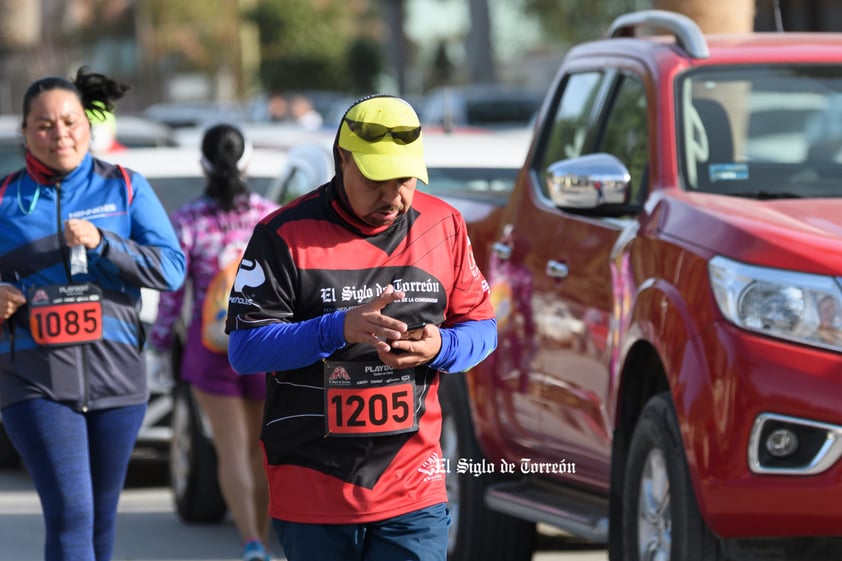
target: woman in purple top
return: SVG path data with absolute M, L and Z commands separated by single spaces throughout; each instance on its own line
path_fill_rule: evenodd
M 157 319 L 150 335 L 150 342 L 157 351 L 170 351 L 174 337 L 174 326 L 183 308 L 186 284 L 192 289 L 192 309 L 181 365 L 181 379 L 189 383 L 198 402 L 210 421 L 218 462 L 218 479 L 223 496 L 232 514 L 244 546 L 243 561 L 269 561 L 262 544 L 268 532 L 268 491 L 259 442 L 259 432 L 266 389 L 263 376 L 240 376 L 229 365 L 227 353 L 227 336 L 223 333 L 230 286 L 243 250 L 257 222 L 278 206 L 248 189 L 244 176 L 252 147 L 235 126 L 221 124 L 208 129 L 203 137 L 201 163 L 208 179 L 204 195 L 172 213 L 172 220 L 187 260 L 187 283 L 179 290 L 161 294 Z

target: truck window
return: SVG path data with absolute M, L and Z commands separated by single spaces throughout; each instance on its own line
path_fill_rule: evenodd
M 636 76 L 626 75 L 621 78 L 613 95 L 604 128 L 598 145 L 595 151 L 608 153 L 618 158 L 627 168 L 630 174 L 632 187 L 630 203 L 642 203 L 646 195 L 645 174 L 648 158 L 647 107 L 646 92 L 643 84 Z
M 596 71 L 570 74 L 566 80 L 561 97 L 555 110 L 555 115 L 551 122 L 549 134 L 546 141 L 544 151 L 536 157 L 537 172 L 541 178 L 540 187 L 547 197 L 545 175 L 547 166 L 551 163 L 576 157 L 582 155 L 594 104 L 604 79 L 604 73 Z
M 745 197 L 776 198 L 813 198 L 842 197 L 842 186 L 838 179 L 842 173 L 842 83 L 837 67 L 830 65 L 779 64 L 753 66 L 700 68 L 687 73 L 678 81 L 677 95 L 676 136 L 679 142 L 678 152 L 684 188 L 689 190 Z

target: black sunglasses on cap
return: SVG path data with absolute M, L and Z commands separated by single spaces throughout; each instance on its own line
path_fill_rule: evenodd
M 387 127 L 380 124 L 360 122 L 352 120 L 346 117 L 345 121 L 352 132 L 362 139 L 368 142 L 376 142 L 384 138 L 388 133 L 397 144 L 409 144 L 418 139 L 421 133 L 421 126 L 412 127 L 406 126 Z

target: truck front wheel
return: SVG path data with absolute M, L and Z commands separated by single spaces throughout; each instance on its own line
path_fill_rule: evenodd
M 484 505 L 484 494 L 488 485 L 500 480 L 495 474 L 472 475 L 468 473 L 458 474 L 455 467 L 459 459 L 481 462 L 483 457 L 474 435 L 464 376 L 460 374 L 443 374 L 439 393 L 442 406 L 443 421 L 441 444 L 444 458 L 449 461 L 450 472 L 446 474 L 448 501 L 452 519 L 449 532 L 448 561 L 529 561 L 532 557 L 535 539 L 535 524 L 490 510 Z
M 626 483 L 623 495 L 623 561 L 721 561 L 721 557 L 716 539 L 710 531 L 700 514 L 691 481 L 679 431 L 677 418 L 670 395 L 666 392 L 655 396 L 647 403 L 633 433 L 626 470 Z

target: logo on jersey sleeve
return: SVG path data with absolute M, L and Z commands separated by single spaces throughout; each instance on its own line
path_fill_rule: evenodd
M 244 258 L 241 262 L 235 279 L 234 286 L 234 291 L 242 293 L 246 287 L 259 287 L 266 279 L 265 274 L 261 266 L 254 260 Z
M 229 302 L 235 303 L 252 305 L 253 301 L 254 291 L 249 289 L 257 288 L 264 284 L 266 277 L 265 273 L 261 265 L 256 261 L 251 259 L 243 258 L 240 262 L 234 281 L 232 295 Z M 241 294 L 244 298 L 238 298 L 233 294 Z

